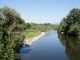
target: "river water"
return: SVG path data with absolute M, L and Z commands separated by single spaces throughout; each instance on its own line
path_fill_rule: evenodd
M 23 45 L 23 46 L 20 50 L 19 54 L 22 59 L 25 60 L 80 60 L 80 43 L 77 43 L 78 39 L 73 37 L 66 36 L 63 34 L 57 33 L 57 31 L 51 30 L 44 33 L 46 34 L 37 40 L 33 42 L 32 43 L 31 45 L 27 47 L 28 46 Z

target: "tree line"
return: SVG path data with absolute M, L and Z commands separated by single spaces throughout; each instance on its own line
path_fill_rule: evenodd
M 30 25 L 30 28 L 29 27 L 28 25 L 27 28 L 37 30 L 42 31 L 40 32 L 44 32 L 50 30 L 57 30 L 58 29 L 58 25 L 54 24 L 46 23 L 42 24 L 34 23 L 26 23 Z
M 60 24 L 58 28 L 58 32 L 61 32 L 70 36 L 80 37 L 80 9 L 78 8 L 74 8 L 70 10 L 68 15 L 62 19 L 62 22 L 61 20 Z

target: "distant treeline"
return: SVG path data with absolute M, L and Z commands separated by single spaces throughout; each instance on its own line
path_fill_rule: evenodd
M 26 23 L 27 27 L 25 28 L 29 29 L 27 28 L 32 29 L 42 31 L 42 32 L 50 30 L 57 30 L 58 29 L 58 25 L 54 24 L 46 23 L 42 24 L 32 23 Z
M 80 9 L 78 8 L 73 8 L 66 17 L 64 17 L 60 23 L 59 27 L 58 28 L 58 32 L 63 32 L 63 33 L 68 35 L 71 36 L 80 37 Z

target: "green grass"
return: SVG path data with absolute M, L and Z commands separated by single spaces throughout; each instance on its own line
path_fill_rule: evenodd
M 41 32 L 38 30 L 26 29 L 28 30 L 26 30 L 23 32 L 21 33 L 24 34 L 26 37 L 26 39 L 30 38 L 34 38 L 32 37 L 39 35 Z
M 42 32 L 38 31 L 36 32 L 34 31 L 27 33 L 27 38 L 31 38 L 40 34 Z

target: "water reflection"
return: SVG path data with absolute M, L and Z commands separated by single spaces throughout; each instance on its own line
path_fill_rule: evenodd
M 71 60 L 80 60 L 80 43 L 77 43 L 78 39 L 77 38 L 64 35 L 65 34 L 58 33 L 58 37 L 60 40 L 61 43 L 63 43 L 61 44 L 65 46 L 65 53 L 66 53 L 68 58 Z
M 20 48 L 19 54 L 26 54 L 30 52 L 32 49 L 28 46 L 30 45 L 24 44 L 23 43 L 21 50 Z

